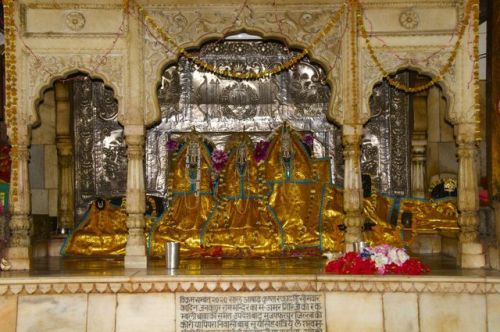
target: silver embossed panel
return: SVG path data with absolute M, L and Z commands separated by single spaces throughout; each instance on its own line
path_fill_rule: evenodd
M 371 101 L 371 118 L 365 126 L 362 147 L 362 158 L 361 163 L 362 173 L 371 175 L 379 191 L 385 194 L 399 196 L 408 196 L 410 192 L 410 165 L 409 161 L 410 141 L 410 96 L 391 87 L 385 81 L 375 87 L 373 93 Z M 409 73 L 402 73 L 395 77 L 407 85 L 409 81 Z
M 195 128 L 213 140 L 216 145 L 222 148 L 230 132 L 247 131 L 255 142 L 262 139 L 286 120 L 298 129 L 313 132 L 316 138 L 314 149 L 315 155 L 321 157 L 331 157 L 337 165 L 342 163 L 339 157 L 340 135 L 339 129 L 327 122 L 325 114 L 330 96 L 330 89 L 326 82 L 326 75 L 322 68 L 312 63 L 306 58 L 288 70 L 266 78 L 254 80 L 237 80 L 218 76 L 204 70 L 181 56 L 178 62 L 164 70 L 158 90 L 158 97 L 161 110 L 161 123 L 148 131 L 146 146 L 146 180 L 148 193 L 163 196 L 166 192 L 166 174 L 167 152 L 165 147 L 168 136 Z M 219 67 L 242 72 L 268 69 L 293 57 L 296 53 L 278 42 L 258 40 L 238 41 L 227 40 L 207 44 L 199 50 L 199 56 L 208 62 Z M 340 184 L 342 173 L 332 168 L 335 181 Z
M 75 156 L 75 212 L 78 221 L 86 210 L 90 201 L 98 197 L 108 198 L 125 195 L 126 189 L 127 165 L 126 148 L 123 137 L 123 129 L 117 121 L 118 106 L 111 89 L 105 87 L 103 83 L 86 78 L 73 81 L 72 105 L 74 114 Z

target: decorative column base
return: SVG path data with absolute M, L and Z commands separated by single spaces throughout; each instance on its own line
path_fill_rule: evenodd
M 347 213 L 344 222 L 347 228 L 345 235 L 345 252 L 353 251 L 353 243 L 363 241 L 363 235 L 362 228 L 364 221 L 363 216 L 358 214 L 353 214 Z
M 126 253 L 124 263 L 125 268 L 130 268 L 143 269 L 147 268 L 147 258 L 145 248 L 144 232 L 143 227 L 138 226 L 144 223 L 144 218 L 142 214 L 130 214 L 127 221 L 127 225 L 129 229 L 129 234 L 126 247 Z
M 471 268 L 481 268 L 485 267 L 486 263 L 485 255 L 483 252 L 482 244 L 478 243 L 459 243 L 457 261 L 458 265 L 462 268 L 468 269 Z
M 12 247 L 6 249 L 6 255 L 7 259 L 11 265 L 11 270 L 30 270 L 30 250 L 25 247 Z
M 146 269 L 147 267 L 147 258 L 145 255 L 139 256 L 141 255 L 128 255 L 128 253 L 125 257 L 124 262 L 124 266 L 125 268 L 136 269 Z M 127 251 L 131 250 L 131 248 L 127 247 Z
M 12 215 L 10 222 L 10 227 L 12 234 L 10 241 L 9 246 L 6 250 L 6 257 L 10 264 L 12 270 L 30 270 L 30 265 L 31 249 L 29 232 L 32 222 L 29 216 L 22 214 L 20 215 Z

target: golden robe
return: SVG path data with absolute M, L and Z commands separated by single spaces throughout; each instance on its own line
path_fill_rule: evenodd
M 191 134 L 185 136 L 186 142 L 180 148 L 171 164 L 169 184 L 169 189 L 172 193 L 171 203 L 167 211 L 152 225 L 149 240 L 149 251 L 151 256 L 161 256 L 165 254 L 164 242 L 181 242 L 180 248 L 182 256 L 199 256 L 201 248 L 200 237 L 200 229 L 208 217 L 213 205 L 213 198 L 209 147 L 200 136 Z M 189 155 L 189 147 L 193 142 L 199 145 L 199 158 L 196 165 L 189 166 L 187 162 Z
M 263 191 L 263 183 L 257 162 L 252 157 L 254 147 L 247 134 L 235 134 L 230 137 L 224 151 L 228 152 L 228 161 L 220 176 L 217 192 L 218 202 L 211 212 L 209 217 L 201 229 L 202 245 L 207 248 L 219 247 L 223 256 L 253 257 L 258 256 L 275 256 L 280 254 L 282 241 L 280 229 L 267 204 L 267 197 Z

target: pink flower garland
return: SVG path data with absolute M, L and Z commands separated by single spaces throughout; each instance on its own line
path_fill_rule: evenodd
M 264 160 L 266 158 L 269 146 L 270 146 L 270 143 L 267 141 L 261 140 L 261 141 L 257 143 L 253 154 L 253 158 L 257 163 Z
M 228 159 L 228 157 L 227 153 L 222 150 L 218 149 L 215 149 L 212 153 L 211 155 L 212 165 L 214 169 L 218 172 L 222 171 L 226 164 Z
M 173 152 L 173 151 L 177 151 L 178 147 L 179 147 L 179 143 L 177 141 L 170 138 L 169 138 L 166 144 L 167 150 Z

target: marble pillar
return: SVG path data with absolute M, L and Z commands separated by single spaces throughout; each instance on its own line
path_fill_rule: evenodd
M 145 204 L 144 168 L 143 164 L 144 148 L 144 128 L 141 126 L 125 126 L 125 140 L 127 145 L 128 163 L 127 186 L 126 209 L 128 215 L 127 220 L 127 225 L 129 234 L 126 247 L 125 264 L 126 268 L 147 268 L 146 245 L 144 234 L 145 220 L 144 222 Z
M 56 143 L 58 158 L 59 177 L 58 178 L 58 232 L 65 234 L 73 229 L 74 225 L 74 203 L 73 170 L 73 141 L 71 131 L 71 110 L 69 102 L 69 90 L 67 85 L 59 82 L 55 86 L 56 114 Z
M 425 187 L 426 151 L 427 141 L 423 139 L 419 139 L 415 140 L 412 140 L 411 161 L 411 191 L 412 197 L 425 198 Z
M 362 228 L 364 223 L 363 212 L 363 197 L 361 177 L 361 166 L 360 159 L 361 153 L 362 125 L 351 125 L 345 124 L 343 128 L 344 162 L 344 207 L 345 217 L 344 222 L 346 226 L 345 241 L 345 245 L 346 251 L 352 251 L 352 243 L 363 240 Z
M 7 258 L 10 262 L 13 270 L 26 270 L 30 269 L 31 244 L 30 235 L 32 220 L 30 215 L 31 203 L 28 166 L 29 158 L 29 151 L 27 142 L 22 142 L 26 144 L 19 144 L 12 147 L 12 169 L 17 168 L 17 175 L 11 171 L 11 184 L 16 184 L 17 188 L 17 196 L 13 191 L 15 187 L 11 185 L 10 200 L 10 207 L 11 217 L 9 227 L 11 231 L 11 235 L 7 252 Z
M 66 234 L 74 228 L 74 201 L 73 178 L 73 147 L 71 139 L 68 140 L 57 137 L 57 142 L 58 164 L 59 169 L 58 192 L 58 231 L 62 234 Z
M 479 222 L 478 215 L 479 202 L 478 197 L 478 176 L 476 163 L 478 148 L 475 138 L 475 124 L 457 124 L 458 164 L 459 162 L 458 177 L 458 209 L 459 213 L 458 222 L 460 227 L 458 257 L 457 255 L 458 263 L 462 268 L 479 268 L 485 266 L 485 258 L 481 244 L 478 238 L 478 226 Z

